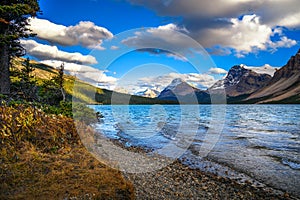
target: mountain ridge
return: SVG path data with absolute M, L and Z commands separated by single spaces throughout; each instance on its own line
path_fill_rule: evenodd
M 297 53 L 289 59 L 287 63 L 282 67 L 276 71 L 274 75 L 267 85 L 251 95 L 245 100 L 252 101 L 258 100 L 256 103 L 290 102 L 292 97 L 295 103 L 300 102 L 300 48 Z
M 224 91 L 226 92 L 227 102 L 231 104 L 234 103 L 249 104 L 260 103 L 300 103 L 300 48 L 298 52 L 287 61 L 286 65 L 278 69 L 274 69 L 275 71 L 274 76 L 270 76 L 273 72 L 273 68 L 263 65 L 267 68 L 260 67 L 260 70 L 253 70 L 252 67 L 248 67 L 244 65 L 236 65 L 231 68 L 225 78 L 216 82 L 215 84 L 206 90 L 199 89 L 192 86 L 180 79 L 174 79 L 160 94 L 157 98 L 164 99 L 180 100 L 178 102 L 191 103 L 195 103 L 195 99 L 197 99 L 198 103 L 211 103 L 210 95 L 224 95 Z M 263 73 L 265 69 L 269 73 Z M 187 98 L 192 98 L 192 100 Z
M 224 79 L 218 81 L 211 87 L 209 89 L 210 92 L 214 93 L 218 92 L 219 89 L 225 89 L 226 93 L 228 97 L 236 97 L 241 95 L 250 94 L 256 91 L 267 84 L 271 77 L 269 74 L 261 74 L 254 71 L 250 69 L 245 68 L 245 65 L 234 65 L 229 71 L 227 75 Z
M 180 78 L 176 78 L 159 94 L 158 99 L 169 100 L 177 101 L 180 103 L 198 104 L 199 103 L 211 103 L 210 98 L 210 96 L 208 92 L 194 87 L 189 84 L 181 79 Z

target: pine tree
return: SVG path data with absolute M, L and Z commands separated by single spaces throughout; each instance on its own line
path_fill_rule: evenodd
M 23 64 L 24 67 L 21 70 L 20 74 L 21 82 L 21 86 L 20 88 L 24 95 L 24 98 L 28 101 L 32 101 L 36 100 L 37 95 L 37 91 L 36 80 L 35 80 L 33 75 L 32 74 L 33 71 L 35 70 L 30 63 L 30 61 L 28 57 Z
M 58 74 L 50 79 L 48 80 L 44 80 L 43 83 L 40 94 L 43 98 L 43 102 L 47 104 L 54 105 L 59 105 L 59 104 L 62 100 L 64 103 L 66 99 L 66 95 L 63 87 L 64 83 L 64 64 L 63 62 L 58 70 Z
M 60 67 L 58 76 L 57 77 L 57 81 L 60 92 L 61 90 L 62 97 L 62 101 L 65 101 L 66 97 L 65 96 L 65 92 L 63 87 L 64 81 L 64 63 L 62 63 Z
M 24 49 L 20 44 L 20 38 L 27 38 L 35 35 L 28 29 L 28 17 L 35 17 L 39 11 L 39 7 L 38 0 L 1 0 L 0 3 L 0 93 L 5 94 L 10 94 L 10 88 L 11 84 L 10 77 L 10 72 L 9 70 L 12 57 L 17 56 L 17 57 L 22 56 L 26 53 Z

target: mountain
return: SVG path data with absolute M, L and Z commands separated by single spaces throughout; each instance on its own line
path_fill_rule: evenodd
M 225 89 L 226 93 L 228 97 L 236 97 L 242 95 L 248 95 L 254 92 L 263 87 L 270 81 L 272 77 L 268 74 L 264 74 L 258 73 L 250 69 L 248 69 L 243 65 L 234 65 L 229 71 L 226 77 L 222 80 L 217 81 L 209 90 L 211 92 L 216 93 L 221 90 Z
M 294 57 L 292 56 L 287 63 L 287 64 L 275 72 L 274 76 L 272 78 L 265 87 L 264 87 L 250 95 L 246 100 L 249 102 L 262 103 L 300 103 L 300 48 Z
M 181 103 L 196 103 L 194 104 L 201 103 L 210 103 L 210 96 L 208 92 L 201 90 L 190 85 L 181 79 L 180 78 L 176 78 L 159 94 L 158 99 L 166 100 L 170 100 L 177 101 Z
M 135 95 L 140 96 L 146 97 L 149 98 L 155 98 L 161 93 L 159 92 L 158 91 L 153 89 L 147 88 L 146 90 L 135 93 Z

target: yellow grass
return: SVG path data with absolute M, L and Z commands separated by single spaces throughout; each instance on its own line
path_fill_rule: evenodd
M 133 187 L 131 183 L 125 180 L 120 172 L 105 165 L 91 156 L 91 155 L 82 144 L 75 127 L 72 119 L 62 116 L 50 116 L 38 110 L 21 105 L 12 107 L 4 106 L 0 107 L 0 168 L 0 199 L 60 199 L 76 197 L 83 199 L 93 198 L 94 199 L 134 199 Z M 93 130 L 79 121 L 80 129 L 85 132 L 80 135 L 87 136 L 82 139 L 92 139 L 94 134 Z M 18 120 L 11 120 L 12 117 Z M 32 119 L 33 114 L 36 119 Z

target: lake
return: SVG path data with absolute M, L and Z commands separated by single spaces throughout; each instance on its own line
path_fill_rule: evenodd
M 229 177 L 250 177 L 266 185 L 291 192 L 299 197 L 300 179 L 300 105 L 132 105 L 128 106 L 120 105 L 92 105 L 91 107 L 104 115 L 103 121 L 95 126 L 97 130 L 108 138 L 121 141 L 126 146 L 141 147 L 151 152 L 173 158 L 178 158 L 185 164 L 191 167 Z

